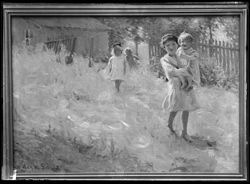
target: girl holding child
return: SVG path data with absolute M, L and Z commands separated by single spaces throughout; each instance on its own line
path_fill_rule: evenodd
M 178 39 L 176 36 L 169 34 L 162 36 L 161 42 L 161 46 L 167 51 L 167 54 L 161 58 L 160 62 L 168 79 L 168 92 L 162 104 L 163 108 L 170 112 L 168 122 L 168 126 L 171 132 L 177 135 L 173 128 L 173 123 L 176 116 L 178 112 L 182 111 L 182 123 L 183 125 L 182 136 L 187 142 L 192 142 L 192 138 L 188 135 L 187 131 L 189 112 L 193 111 L 199 108 L 199 106 L 194 93 L 193 86 L 194 84 L 198 84 L 199 82 L 197 74 L 197 53 L 191 49 L 191 44 L 192 38 L 190 34 L 185 34 L 180 36 L 179 41 L 181 46 L 178 50 Z

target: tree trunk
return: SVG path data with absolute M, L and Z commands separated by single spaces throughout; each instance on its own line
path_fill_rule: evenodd
M 138 55 L 138 42 L 135 42 L 136 51 L 135 55 L 136 54 L 137 57 Z

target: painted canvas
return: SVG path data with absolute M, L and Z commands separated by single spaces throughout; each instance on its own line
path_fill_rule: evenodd
M 168 15 L 164 16 L 79 16 L 13 17 L 11 23 L 11 47 L 13 78 L 13 124 L 14 168 L 18 174 L 71 174 L 76 173 L 127 174 L 174 174 L 178 173 L 187 174 L 231 174 L 240 172 L 240 160 L 239 139 L 240 135 L 239 106 L 240 46 L 240 17 L 236 15 L 216 16 L 183 16 Z

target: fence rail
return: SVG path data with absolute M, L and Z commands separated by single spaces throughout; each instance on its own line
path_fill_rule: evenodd
M 204 40 L 206 41 L 201 41 L 196 43 L 196 48 L 197 50 L 200 54 L 201 59 L 208 58 L 215 61 L 215 64 L 221 66 L 228 75 L 234 74 L 238 74 L 239 72 L 239 47 L 235 44 L 230 44 L 226 42 L 222 41 L 215 40 L 213 41 L 208 41 Z M 158 45 L 151 45 L 153 44 L 149 45 L 149 54 L 150 58 L 155 57 L 162 57 L 165 53 L 165 51 Z

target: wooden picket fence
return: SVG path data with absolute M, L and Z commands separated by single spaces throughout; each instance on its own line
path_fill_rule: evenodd
M 215 64 L 220 66 L 224 69 L 225 73 L 229 75 L 238 74 L 239 72 L 239 47 L 235 44 L 230 44 L 226 42 L 222 41 L 215 40 L 213 41 L 203 41 L 197 42 L 195 46 L 198 52 L 200 53 L 201 59 L 205 60 L 205 59 L 209 60 L 210 59 L 215 61 Z M 165 51 L 158 45 L 149 45 L 149 54 L 150 58 L 156 57 L 158 58 L 162 57 L 165 53 Z
M 166 53 L 159 45 L 149 44 L 149 58 L 151 58 L 155 56 L 160 57 L 164 55 Z
M 239 70 L 239 48 L 236 44 L 232 44 L 226 43 L 228 42 L 213 40 L 215 41 L 205 41 L 207 40 L 199 42 L 196 46 L 198 48 L 197 49 L 202 57 L 205 58 L 214 58 L 215 64 L 221 66 L 228 75 L 237 74 L 238 74 Z

